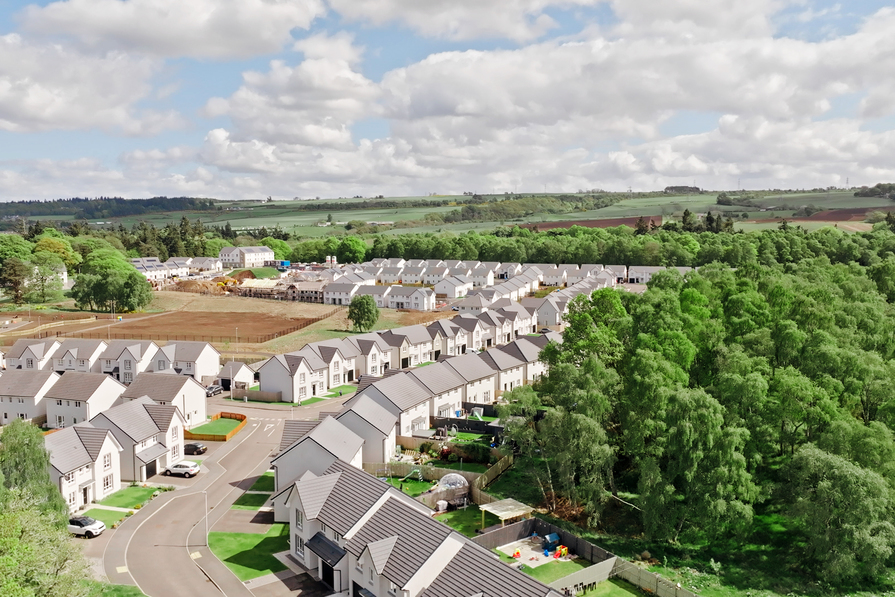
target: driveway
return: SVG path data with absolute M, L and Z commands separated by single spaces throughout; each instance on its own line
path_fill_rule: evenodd
M 269 469 L 270 454 L 278 446 L 283 422 L 252 419 L 231 441 L 219 447 L 202 464 L 208 470 L 193 479 L 185 480 L 192 485 L 181 490 L 165 493 L 151 502 L 136 515 L 128 519 L 110 536 L 104 552 L 105 575 L 111 583 L 136 585 L 150 597 L 190 597 L 221 594 L 231 597 L 253 597 L 252 592 L 220 561 L 207 549 L 205 529 L 211 530 L 218 521 L 229 512 L 232 504 L 251 483 L 251 478 Z M 160 477 L 163 482 L 174 478 Z

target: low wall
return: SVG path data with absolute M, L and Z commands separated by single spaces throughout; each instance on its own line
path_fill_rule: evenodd
M 363 470 L 372 475 L 380 477 L 387 468 L 389 476 L 403 478 L 418 468 L 422 473 L 423 479 L 430 481 L 439 480 L 446 475 L 451 473 L 455 473 L 465 477 L 472 487 L 476 480 L 483 476 L 481 473 L 476 473 L 425 465 L 420 465 L 404 462 L 392 462 L 388 463 L 363 463 Z
M 232 419 L 242 421 L 232 430 L 226 434 L 196 434 L 188 430 L 184 430 L 184 439 L 195 441 L 213 441 L 224 442 L 228 441 L 237 433 L 244 428 L 247 423 L 247 418 L 245 414 L 222 412 L 211 416 L 212 421 L 222 418 Z
M 467 402 L 462 402 L 460 406 L 468 412 L 471 412 L 473 408 L 483 408 L 483 415 L 489 417 L 498 417 L 496 405 L 492 404 L 483 404 Z
M 266 392 L 258 390 L 235 389 L 231 391 L 231 396 L 234 400 L 246 398 L 249 400 L 263 402 L 282 402 L 282 392 Z
M 621 558 L 617 558 L 612 574 L 621 578 L 659 597 L 698 597 L 695 593 L 681 587 L 660 575 L 641 568 Z
M 449 431 L 455 425 L 458 431 L 483 434 L 499 434 L 501 429 L 490 425 L 489 421 L 482 421 L 475 419 L 461 419 L 449 417 L 430 417 L 430 428 L 446 427 Z
M 562 578 L 549 584 L 550 587 L 563 592 L 567 589 L 573 594 L 577 595 L 592 589 L 598 584 L 607 580 L 613 575 L 613 571 L 619 558 L 613 556 L 608 559 L 578 571 L 568 576 Z

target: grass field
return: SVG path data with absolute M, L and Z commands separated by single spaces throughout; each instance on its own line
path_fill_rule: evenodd
M 158 488 L 154 487 L 147 487 L 134 486 L 121 489 L 97 503 L 101 505 L 124 508 L 133 508 L 137 505 L 146 502 Z
M 126 517 L 126 513 L 124 512 L 110 510 L 99 508 L 93 508 L 84 512 L 84 515 L 103 522 L 109 530 L 112 526 L 112 525 L 117 523 Z
M 326 400 L 329 398 L 321 397 L 312 397 L 314 398 L 306 399 L 301 401 L 301 405 L 305 406 L 315 404 Z
M 273 524 L 267 533 L 261 534 L 210 532 L 208 541 L 210 549 L 242 582 L 286 569 L 272 554 L 289 550 L 289 530 L 287 524 Z
M 275 480 L 273 472 L 266 472 L 262 475 L 261 475 L 249 489 L 249 491 L 260 491 L 273 492 L 275 487 Z
M 242 422 L 238 420 L 226 418 L 220 418 L 190 430 L 193 434 L 225 435 L 237 427 Z

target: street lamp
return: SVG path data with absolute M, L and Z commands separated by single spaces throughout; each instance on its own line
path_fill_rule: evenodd
M 238 327 L 236 327 L 235 330 L 235 334 L 236 338 L 235 347 L 236 354 L 238 355 Z
M 207 491 L 203 490 L 202 492 L 204 496 L 205 502 L 205 513 L 204 517 L 205 523 L 205 539 L 206 547 L 208 547 L 208 508 Z

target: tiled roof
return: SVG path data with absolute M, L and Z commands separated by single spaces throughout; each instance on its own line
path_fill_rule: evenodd
M 56 344 L 56 340 L 34 339 L 18 339 L 6 352 L 6 358 L 20 358 L 26 348 L 31 348 L 33 354 L 40 358 Z
M 411 370 L 407 374 L 414 377 L 418 382 L 429 390 L 433 394 L 438 395 L 456 388 L 464 386 L 466 382 L 453 368 L 444 363 L 434 363 L 427 366 Z
M 71 427 L 60 430 L 45 436 L 45 444 L 50 456 L 50 464 L 62 475 L 66 474 L 83 466 L 96 462 L 103 444 L 110 432 L 105 429 L 99 429 L 87 423 L 81 423 Z
M 372 507 L 391 486 L 355 467 L 341 461 L 336 461 L 325 471 L 325 475 L 337 473 L 342 473 L 337 486 L 321 509 L 318 518 L 344 536 Z
M 194 385 L 202 389 L 202 385 L 189 376 L 167 374 L 159 372 L 140 372 L 131 384 L 121 395 L 126 398 L 137 398 L 141 396 L 147 396 L 157 402 L 171 402 L 183 391 L 185 386 Z
M 33 370 L 11 369 L 4 372 L 0 378 L 0 396 L 35 397 L 40 390 L 47 382 L 51 377 L 57 380 L 61 377 L 53 371 L 45 370 Z
M 89 401 L 101 387 L 105 386 L 119 395 L 125 390 L 125 386 L 108 375 L 100 373 L 89 373 L 73 371 L 69 371 L 60 378 L 48 391 L 46 395 L 46 399 L 66 399 L 84 401 Z
M 359 417 L 366 421 L 375 428 L 385 435 L 388 435 L 394 428 L 397 421 L 397 416 L 393 414 L 368 396 L 361 396 L 348 408 L 335 417 L 339 419 L 348 412 L 353 412 Z
M 282 434 L 279 448 L 279 452 L 282 452 L 297 441 L 303 437 L 317 425 L 320 421 L 294 420 L 284 420 L 284 428 Z
M 462 377 L 468 382 L 474 381 L 495 375 L 495 371 L 484 361 L 476 354 L 468 354 L 445 359 L 443 362 L 450 366 Z
M 105 342 L 101 340 L 77 339 L 63 339 L 60 346 L 54 353 L 51 358 L 55 360 L 63 358 L 66 354 L 71 353 L 73 358 L 85 359 L 96 353 L 97 349 L 106 346 Z

